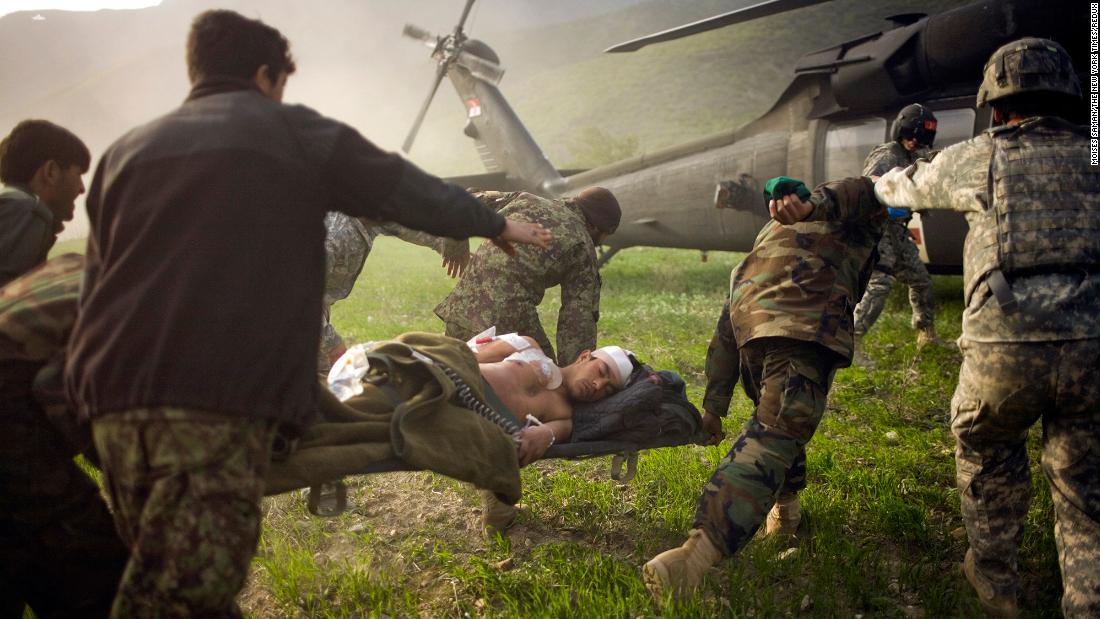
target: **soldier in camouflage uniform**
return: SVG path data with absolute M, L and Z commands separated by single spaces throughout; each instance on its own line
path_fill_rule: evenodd
M 555 359 L 554 350 L 538 318 L 537 308 L 548 288 L 561 285 L 561 299 L 557 327 L 557 362 L 561 367 L 573 362 L 582 351 L 595 349 L 601 284 L 594 247 L 617 228 L 621 214 L 617 201 L 607 189 L 595 187 L 584 190 L 575 198 L 555 201 L 524 193 L 479 192 L 475 194 L 485 203 L 507 217 L 541 224 L 554 232 L 554 238 L 549 250 L 520 246 L 512 259 L 496 246 L 486 243 L 476 252 L 466 272 L 450 294 L 434 310 L 446 325 L 446 335 L 465 340 L 494 325 L 499 332 L 514 332 L 533 337 L 550 358 Z
M 325 257 L 326 269 L 322 313 L 321 344 L 318 355 L 318 366 L 320 374 L 327 374 L 332 362 L 345 352 L 344 341 L 331 323 L 331 305 L 349 296 L 372 249 L 374 240 L 380 234 L 395 236 L 411 243 L 431 248 L 444 256 L 444 266 L 454 276 L 459 275 L 469 258 L 468 242 L 444 238 L 413 230 L 392 222 L 367 222 L 334 210 L 326 215 Z
M 1100 617 L 1100 394 L 1095 374 L 1100 361 L 1100 169 L 1090 165 L 1086 128 L 1069 123 L 1081 107 L 1081 90 L 1068 55 L 1058 43 L 1029 37 L 1003 46 L 990 57 L 978 95 L 978 106 L 992 105 L 994 129 L 944 150 L 934 160 L 885 174 L 874 187 L 879 199 L 887 205 L 917 209 L 948 208 L 965 212 L 970 226 L 964 249 L 965 307 L 960 344 L 964 357 L 952 408 L 960 502 L 970 544 L 962 568 L 987 611 L 1010 616 L 1017 613 L 1017 555 L 1032 491 L 1026 445 L 1029 428 L 1041 418 L 1043 429 L 1042 468 L 1050 485 L 1057 523 L 1055 530 L 1064 589 L 1061 607 L 1066 617 Z
M 909 298 L 912 309 L 912 325 L 918 332 L 918 344 L 924 344 L 935 341 L 934 320 L 935 309 L 931 278 L 908 229 L 911 211 L 903 208 L 888 208 L 889 220 L 878 246 L 878 259 L 864 295 L 854 311 L 857 358 L 869 366 L 866 356 L 861 353 L 860 338 L 870 329 L 881 314 L 894 281 L 898 279 L 909 287 Z M 896 167 L 907 167 L 920 158 L 927 158 L 936 133 L 936 119 L 930 110 L 919 104 L 913 104 L 901 109 L 892 127 L 892 141 L 876 147 L 867 157 L 862 175 L 867 176 L 879 176 Z
M 696 587 L 711 564 L 740 550 L 766 521 L 769 531 L 794 532 L 799 521 L 797 493 L 805 484 L 805 447 L 820 423 L 835 370 L 849 365 L 853 348 L 851 309 L 862 294 L 872 265 L 870 259 L 885 224 L 886 212 L 875 199 L 869 179 L 856 178 L 824 184 L 816 189 L 805 206 L 812 209 L 808 221 L 788 226 L 783 218 L 767 223 L 758 236 L 753 249 L 732 273 L 730 298 L 723 310 L 707 354 L 706 367 L 708 382 L 704 402 L 704 427 L 717 437 L 738 377 L 756 407 L 729 452 L 705 486 L 688 540 L 681 546 L 658 555 L 644 566 L 645 582 L 659 602 L 667 592 L 678 596 Z
M 0 289 L 0 427 L 0 535 L 0 616 L 22 616 L 24 601 L 40 616 L 106 617 L 129 554 L 115 530 L 114 523 L 95 483 L 74 463 L 73 457 L 90 446 L 88 428 L 77 429 L 66 405 L 62 388 L 60 358 L 76 315 L 76 303 L 84 267 L 82 256 L 66 253 Z

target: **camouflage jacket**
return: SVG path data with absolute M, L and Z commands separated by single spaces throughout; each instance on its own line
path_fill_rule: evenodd
M 1009 284 L 1018 304 L 1015 311 L 1003 312 L 986 281 L 966 281 L 966 289 L 971 291 L 962 320 L 962 340 L 981 342 L 1018 342 L 1087 339 L 1100 337 L 1100 312 L 1095 310 L 1100 303 L 1100 273 L 1083 269 L 1078 272 L 1058 272 L 1009 276 Z M 973 229 L 984 224 L 983 218 L 989 207 L 989 173 L 994 147 L 992 132 L 988 131 L 971 139 L 946 148 L 931 161 L 919 161 L 906 169 L 886 173 L 875 185 L 875 194 L 884 204 L 915 209 L 948 209 L 964 212 Z M 979 250 L 975 243 L 967 242 L 964 255 L 964 272 L 975 259 L 967 253 Z M 1082 204 L 1082 213 L 1097 211 L 1100 196 L 1092 195 L 1090 204 Z M 1058 178 L 1052 178 L 1051 183 L 1063 184 Z M 1030 122 L 1043 122 L 1041 118 Z
M 554 233 L 549 250 L 526 245 L 515 246 L 516 254 L 512 259 L 492 243 L 484 242 L 474 255 L 467 270 L 450 295 L 436 307 L 435 313 L 448 324 L 456 324 L 475 333 L 494 325 L 523 325 L 550 356 L 554 358 L 553 349 L 538 320 L 537 307 L 542 300 L 546 289 L 561 285 L 561 299 L 557 327 L 557 360 L 562 366 L 572 362 L 581 351 L 595 348 L 601 283 L 599 277 L 594 243 L 586 228 L 586 221 L 579 208 L 570 201 L 553 201 L 525 193 L 481 192 L 474 194 L 492 208 L 501 208 L 500 213 L 511 219 L 542 224 Z
M 731 274 L 730 317 L 738 347 L 756 338 L 777 336 L 819 343 L 850 360 L 853 346 L 853 309 L 863 295 L 874 260 L 873 256 L 886 220 L 886 211 L 875 199 L 869 178 L 854 178 L 822 184 L 810 196 L 815 209 L 805 221 L 787 226 L 771 220 L 760 232 L 751 251 Z
M 77 305 L 85 264 L 83 255 L 71 253 L 56 257 L 0 289 L 0 398 L 29 398 L 33 394 L 51 421 L 73 448 L 73 453 L 91 443 L 86 427 L 80 426 L 67 405 L 63 388 L 62 371 L 66 344 L 77 316 Z

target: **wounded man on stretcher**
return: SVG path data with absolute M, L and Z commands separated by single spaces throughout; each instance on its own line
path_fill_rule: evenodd
M 551 446 L 573 440 L 623 439 L 642 443 L 658 434 L 679 433 L 686 444 L 699 430 L 699 413 L 686 399 L 683 382 L 672 372 L 655 373 L 617 345 L 584 352 L 571 365 L 558 369 L 532 339 L 512 334 L 496 337 L 490 330 L 464 343 L 441 335 L 410 332 L 390 341 L 353 346 L 330 371 L 331 393 L 322 394 L 319 419 L 305 433 L 285 460 L 274 462 L 268 476 L 269 494 L 354 474 L 398 470 L 432 470 L 476 485 L 486 504 L 485 523 L 490 529 L 503 525 L 515 514 L 510 505 L 519 499 L 519 468 L 546 455 Z

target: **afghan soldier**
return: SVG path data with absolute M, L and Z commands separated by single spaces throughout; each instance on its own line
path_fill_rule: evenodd
M 688 540 L 680 547 L 661 553 L 644 566 L 645 582 L 659 602 L 667 592 L 677 596 L 697 587 L 707 569 L 721 558 L 738 552 L 753 536 L 766 518 L 768 532 L 796 532 L 800 518 L 797 492 L 804 487 L 805 449 L 821 419 L 835 371 L 850 364 L 853 348 L 851 308 L 862 294 L 872 265 L 871 258 L 888 215 L 874 197 L 871 182 L 864 177 L 822 184 L 811 195 L 800 182 L 768 183 L 773 218 L 759 234 L 753 249 L 732 273 L 730 298 L 723 310 L 709 348 L 705 368 L 708 381 L 704 401 L 704 427 L 717 439 L 738 375 L 755 408 L 729 452 L 705 486 Z M 804 209 L 797 219 L 786 214 L 792 203 Z M 797 189 L 803 196 L 787 195 Z
M 413 230 L 392 222 L 377 222 L 365 221 L 334 210 L 325 216 L 325 254 L 326 270 L 322 312 L 321 345 L 318 356 L 318 366 L 321 373 L 326 374 L 331 365 L 346 349 L 343 340 L 331 323 L 331 305 L 349 296 L 373 247 L 374 240 L 380 234 L 395 236 L 405 241 L 434 249 L 443 256 L 444 266 L 452 276 L 459 276 L 469 257 L 468 242 L 444 238 Z
M 44 120 L 27 120 L 18 124 L 0 143 L 0 220 L 0 287 L 42 263 L 64 227 L 64 222 L 72 219 L 75 206 L 74 201 L 85 190 L 81 176 L 90 168 L 90 153 L 82 141 L 67 129 Z
M 538 317 L 537 308 L 548 288 L 561 285 L 561 305 L 558 315 L 556 359 L 560 365 L 569 365 L 582 351 L 595 349 L 601 281 L 599 277 L 595 247 L 617 228 L 621 214 L 617 200 L 608 190 L 592 186 L 571 199 L 554 201 L 525 193 L 480 192 L 476 195 L 492 208 L 511 218 L 540 224 L 554 232 L 554 239 L 549 249 L 517 247 L 517 256 L 512 260 L 492 244 L 483 244 L 473 257 L 466 272 L 447 298 L 436 307 L 435 313 L 446 323 L 446 335 L 465 340 L 492 326 L 500 332 L 514 332 L 533 337 L 552 360 L 556 356 Z
M 273 27 L 228 10 L 211 10 L 196 16 L 186 41 L 191 93 L 178 109 L 128 132 L 103 153 L 87 199 L 91 228 L 79 313 L 69 341 L 65 367 L 65 390 L 76 413 L 90 420 L 117 528 L 131 553 L 111 611 L 116 616 L 239 616 L 236 602 L 259 538 L 264 480 L 277 431 L 302 430 L 317 414 L 316 366 L 324 273 L 323 220 L 328 211 L 395 222 L 438 235 L 490 237 L 508 248 L 511 242 L 549 243 L 549 232 L 537 225 L 507 221 L 459 188 L 427 174 L 395 154 L 383 152 L 352 128 L 303 106 L 282 104 L 286 82 L 295 69 L 286 38 Z
M 79 254 L 67 254 L 54 259 L 0 289 L 0 412 L 0 514 L 0 617 L 23 616 L 22 602 L 26 602 L 39 617 L 107 617 L 129 553 L 114 529 L 114 523 L 97 486 L 75 463 L 72 457 L 90 447 L 89 430 L 80 428 L 66 406 L 61 379 L 61 360 L 74 318 L 85 263 Z
M 869 361 L 862 351 L 860 340 L 874 324 L 883 310 L 891 288 L 897 278 L 909 287 L 909 298 L 912 309 L 912 325 L 918 332 L 918 344 L 922 345 L 935 341 L 934 318 L 935 310 L 931 279 L 908 229 L 908 224 L 912 216 L 910 208 L 888 208 L 889 220 L 878 246 L 878 259 L 863 297 L 855 309 L 856 358 L 869 366 Z M 926 158 L 935 138 L 937 122 L 933 113 L 920 104 L 911 104 L 900 111 L 892 127 L 892 140 L 875 148 L 868 156 L 864 164 L 863 176 L 879 176 L 896 167 L 907 167 L 920 158 Z
M 993 106 L 993 129 L 942 151 L 934 160 L 884 174 L 874 188 L 880 200 L 887 205 L 916 209 L 945 208 L 966 212 L 970 229 L 964 245 L 965 308 L 960 343 L 964 358 L 952 406 L 958 488 L 969 544 L 962 569 L 987 610 L 1008 616 L 1017 613 L 1018 554 L 1032 489 L 1026 444 L 1029 428 L 1041 418 L 1043 429 L 1042 468 L 1051 488 L 1057 522 L 1055 532 L 1064 587 L 1062 609 L 1066 617 L 1100 617 L 1100 395 L 1096 372 L 1100 363 L 1100 168 L 1089 165 L 1089 141 L 1085 129 L 1068 121 L 1081 110 L 1081 90 L 1069 56 L 1061 46 L 1047 39 L 1025 38 L 1001 47 L 989 58 L 977 97 L 978 106 Z

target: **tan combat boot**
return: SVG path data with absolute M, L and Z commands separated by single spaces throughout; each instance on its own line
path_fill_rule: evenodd
M 478 489 L 482 502 L 482 525 L 484 533 L 489 537 L 499 534 L 504 535 L 505 531 L 514 523 L 517 513 L 516 507 L 505 503 L 499 500 L 494 492 L 484 489 Z
M 797 494 L 781 495 L 768 513 L 765 524 L 765 535 L 770 536 L 774 534 L 795 535 L 799 527 L 801 519 L 799 498 Z
M 917 339 L 918 348 L 922 348 L 930 344 L 942 345 L 942 341 L 937 336 L 934 325 L 930 325 L 922 329 L 918 330 Z
M 869 370 L 875 369 L 875 363 L 864 350 L 863 335 L 854 335 L 852 363 L 857 366 Z
M 668 550 L 658 555 L 643 566 L 643 577 L 647 587 L 657 603 L 661 605 L 666 594 L 670 594 L 675 598 L 680 598 L 696 589 L 702 581 L 703 577 L 707 570 L 721 559 L 723 555 L 702 529 L 692 529 L 687 540 L 679 547 Z
M 995 589 L 977 570 L 974 560 L 972 551 L 968 550 L 961 566 L 962 571 L 968 581 L 977 594 L 984 610 L 993 616 L 1012 618 L 1017 617 L 1019 613 L 1015 594 L 1008 594 L 998 593 Z

